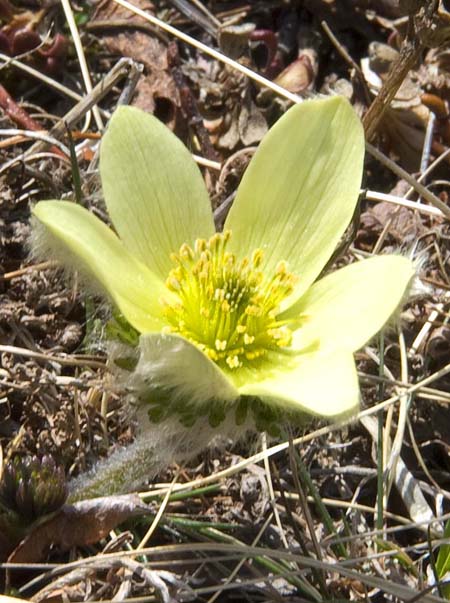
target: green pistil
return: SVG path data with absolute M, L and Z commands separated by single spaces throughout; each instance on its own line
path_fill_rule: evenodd
M 193 249 L 184 243 L 177 254 L 170 255 L 176 267 L 170 271 L 166 284 L 169 290 L 177 295 L 178 301 L 164 302 L 164 313 L 169 325 L 167 332 L 177 333 L 193 342 L 214 362 L 229 369 L 237 369 L 265 356 L 269 351 L 286 348 L 291 344 L 292 332 L 285 322 L 277 320 L 280 303 L 292 293 L 297 279 L 287 268 L 285 262 L 280 262 L 271 278 L 267 278 L 260 268 L 263 258 L 263 252 L 260 248 L 253 252 L 251 259 L 245 258 L 239 261 L 227 248 L 231 233 L 227 231 L 213 235 L 209 240 L 197 240 Z

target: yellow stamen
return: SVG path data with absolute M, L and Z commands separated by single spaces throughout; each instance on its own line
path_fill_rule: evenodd
M 237 259 L 235 255 L 226 249 L 232 233 L 227 232 L 214 234 L 209 240 L 197 239 L 193 249 L 184 243 L 178 252 L 170 255 L 176 267 L 169 273 L 166 283 L 169 290 L 176 294 L 177 301 L 163 301 L 163 312 L 170 326 L 170 332 L 179 334 L 193 342 L 212 360 L 224 368 L 235 370 L 262 358 L 270 351 L 289 347 L 293 334 L 285 322 L 277 319 L 280 303 L 291 294 L 297 281 L 296 277 L 288 271 L 286 262 L 279 262 L 272 277 L 267 277 L 261 269 L 264 254 L 261 249 L 254 250 L 250 258 Z

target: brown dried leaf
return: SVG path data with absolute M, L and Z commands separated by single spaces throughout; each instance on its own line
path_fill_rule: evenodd
M 268 124 L 263 114 L 254 103 L 250 101 L 250 102 L 243 104 L 239 115 L 238 126 L 241 141 L 246 146 L 251 146 L 260 142 L 268 130 Z
M 100 4 L 94 16 L 93 23 L 98 22 L 115 24 L 122 23 L 121 27 L 114 27 L 111 34 L 106 35 L 102 38 L 109 51 L 124 57 L 129 57 L 144 65 L 144 74 L 140 79 L 137 86 L 133 104 L 146 111 L 154 113 L 172 129 L 175 124 L 175 113 L 180 107 L 179 92 L 170 72 L 167 54 L 167 46 L 151 30 L 147 22 L 116 3 L 107 1 Z M 154 11 L 154 5 L 146 0 L 140 0 L 134 4 L 143 10 L 150 12 Z M 167 104 L 173 103 L 173 108 L 168 111 Z M 159 108 L 163 114 L 158 116 Z M 146 28 L 145 32 L 138 27 Z
M 390 227 L 389 232 L 398 242 L 413 241 L 420 235 L 423 230 L 423 226 L 419 217 L 409 210 L 405 208 L 395 206 L 389 203 L 382 202 L 377 204 L 372 208 L 372 212 L 383 228 L 390 222 Z
M 12 563 L 29 563 L 44 560 L 48 551 L 52 544 L 62 550 L 67 550 L 76 546 L 82 546 L 95 543 L 106 536 L 111 530 L 124 521 L 133 517 L 144 515 L 149 512 L 150 508 L 142 502 L 137 495 L 120 495 L 87 500 L 64 506 L 55 514 L 41 523 L 37 523 L 30 533 L 23 539 L 7 560 Z
M 275 83 L 294 93 L 299 94 L 312 88 L 315 80 L 316 73 L 310 56 L 305 52 L 286 67 L 274 80 Z

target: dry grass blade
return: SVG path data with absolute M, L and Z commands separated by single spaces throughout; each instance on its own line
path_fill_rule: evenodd
M 88 66 L 87 64 L 83 47 L 73 13 L 69 0 L 61 0 L 62 5 L 75 47 L 85 87 L 88 94 L 92 93 L 93 88 Z M 97 127 L 101 131 L 103 128 L 103 122 L 101 118 L 100 113 L 95 104 L 92 108 Z

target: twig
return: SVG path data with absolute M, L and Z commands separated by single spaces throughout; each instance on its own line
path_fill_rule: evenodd
M 277 508 L 276 508 L 274 491 L 273 484 L 270 467 L 269 457 L 265 456 L 263 461 L 270 500 L 274 516 L 275 522 L 277 526 L 283 546 L 287 549 L 289 549 L 289 546 L 286 537 Z M 261 435 L 261 440 L 262 450 L 265 451 L 267 450 L 267 436 L 264 432 Z
M 82 117 L 97 103 L 112 90 L 118 81 L 128 76 L 133 69 L 134 63 L 131 59 L 121 58 L 104 78 L 94 87 L 90 93 L 85 96 L 62 118 L 51 128 L 49 134 L 58 140 L 66 133 L 66 127 L 72 128 L 78 121 Z M 25 155 L 26 156 L 30 153 L 38 151 L 42 149 L 42 144 L 38 143 L 32 147 Z
M 426 205 L 389 194 L 381 193 L 374 191 L 365 191 L 365 199 L 369 201 L 382 202 L 387 202 L 421 212 L 421 213 L 439 217 L 444 217 L 444 213 L 438 208 Z
M 410 355 L 415 355 L 418 351 L 423 343 L 426 339 L 440 313 L 443 312 L 445 303 L 447 303 L 450 299 L 450 294 L 446 293 L 444 297 L 444 301 L 436 304 L 435 309 L 432 310 L 427 320 L 423 325 L 419 332 L 415 338 L 411 346 L 409 351 Z
M 436 196 L 401 167 L 398 165 L 375 147 L 367 142 L 366 147 L 367 151 L 376 159 L 387 167 L 398 176 L 407 182 L 425 199 L 430 203 L 441 210 L 444 215 L 448 218 L 450 218 L 450 208 Z
M 0 136 L 13 136 L 22 135 L 31 140 L 39 140 L 47 143 L 53 147 L 53 152 L 60 154 L 64 159 L 68 159 L 70 156 L 70 151 L 68 147 L 61 142 L 48 135 L 46 131 L 38 130 L 30 130 L 10 128 L 0 129 Z
M 69 356 L 58 356 L 32 351 L 28 349 L 7 345 L 0 345 L 0 353 L 4 353 L 32 358 L 49 362 L 55 362 L 63 365 L 76 366 L 82 366 L 86 367 L 106 369 L 106 365 L 101 362 L 93 360 L 72 358 Z
M 72 37 L 77 55 L 85 87 L 88 94 L 92 92 L 93 89 L 88 66 L 86 60 L 83 47 L 73 13 L 69 0 L 61 0 L 61 2 Z M 103 122 L 98 109 L 94 104 L 92 109 L 98 130 L 103 131 Z
M 141 550 L 145 548 L 152 535 L 158 526 L 162 517 L 167 506 L 174 487 L 178 480 L 180 475 L 181 469 L 179 468 L 176 473 L 158 510 L 151 524 L 146 533 L 137 547 L 137 550 Z
M 354 71 L 360 81 L 364 94 L 367 104 L 370 104 L 371 96 L 366 80 L 362 71 L 358 64 L 354 60 L 337 38 L 332 31 L 326 21 L 321 21 L 321 26 L 329 38 L 333 45 L 341 56 L 351 67 Z
M 409 30 L 408 35 L 402 45 L 398 59 L 392 64 L 386 79 L 376 97 L 363 118 L 363 123 L 367 140 L 370 141 L 374 134 L 386 110 L 392 101 L 406 76 L 419 58 L 423 48 L 423 45 L 415 34 L 415 29 L 413 25 L 413 18 L 411 17 L 409 21 Z
M 194 6 L 185 0 L 170 0 L 170 3 L 174 5 L 178 11 L 204 29 L 210 35 L 215 38 L 219 27 L 220 27 L 220 22 L 204 7 L 200 3 L 196 3 Z
M 398 461 L 399 461 L 403 444 L 408 409 L 411 399 L 407 396 L 401 396 L 399 403 L 399 413 L 397 423 L 397 430 L 392 444 L 388 461 L 386 465 L 385 488 L 385 494 L 384 503 L 386 507 L 392 486 L 396 477 Z M 408 361 L 404 336 L 402 331 L 399 329 L 399 346 L 400 352 L 401 380 L 408 383 Z
M 386 110 L 395 96 L 403 81 L 418 60 L 424 48 L 444 42 L 446 32 L 440 32 L 440 28 L 434 19 L 438 5 L 437 0 L 423 0 L 417 4 L 417 15 L 409 15 L 407 34 L 400 50 L 400 54 L 397 60 L 393 62 L 386 78 L 380 90 L 363 118 L 363 123 L 367 140 L 371 140 Z M 439 32 L 443 34 L 442 41 L 439 36 Z
M 386 80 L 363 118 L 363 123 L 365 130 L 367 140 L 371 140 L 386 110 L 395 96 L 404 79 L 419 57 L 423 48 L 422 45 L 412 41 L 403 46 L 401 52 L 399 59 L 393 63 Z
M 420 166 L 420 171 L 422 175 L 427 169 L 429 164 L 429 162 L 434 130 L 435 123 L 436 121 L 436 117 L 434 113 L 430 112 L 428 119 L 426 131 L 424 141 L 422 154 Z
M 417 179 L 417 182 L 422 183 L 427 177 L 442 161 L 446 160 L 448 161 L 450 153 L 450 148 L 448 148 L 438 156 L 428 167 Z M 415 187 L 412 186 L 405 195 L 405 199 L 408 199 L 415 191 Z
M 31 273 L 37 271 L 55 268 L 59 265 L 57 261 L 50 261 L 42 262 L 34 265 L 25 267 L 8 273 L 3 274 L 0 279 L 4 280 L 8 280 L 22 276 L 25 274 Z
M 0 65 L 0 71 L 9 65 L 13 66 L 44 83 L 62 95 L 77 101 L 82 100 L 83 96 L 58 82 L 26 64 L 21 61 L 16 57 L 12 58 L 0 52 L 0 60 L 4 61 L 4 63 Z M 101 114 L 107 117 L 111 114 L 103 109 L 100 109 Z

